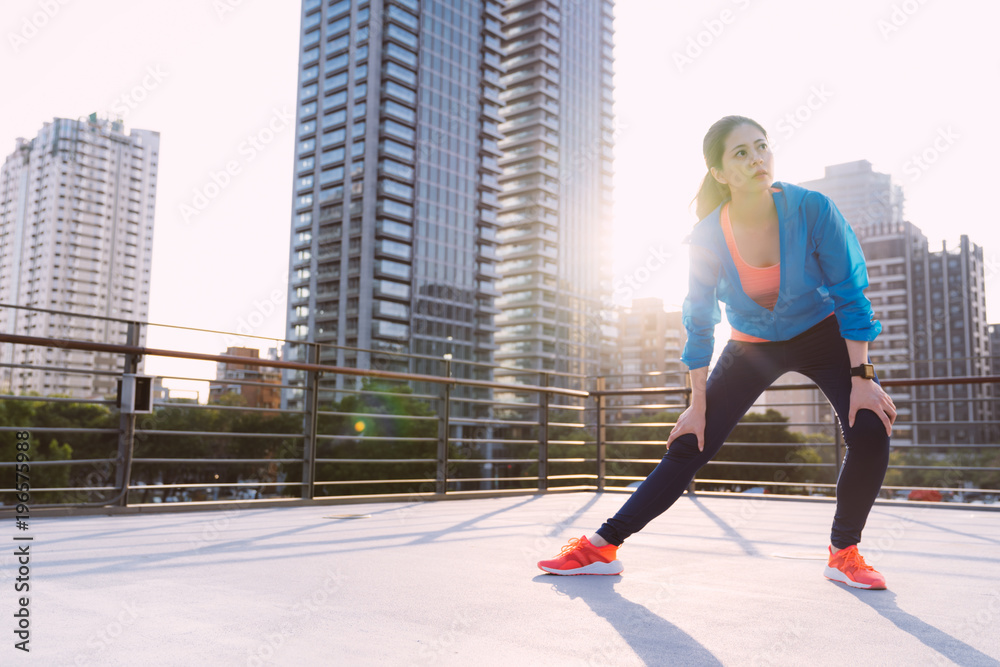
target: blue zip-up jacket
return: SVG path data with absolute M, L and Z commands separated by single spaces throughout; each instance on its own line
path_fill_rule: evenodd
M 688 337 L 681 360 L 691 369 L 708 366 L 714 350 L 714 328 L 721 320 L 720 301 L 726 304 L 727 318 L 733 327 L 743 333 L 770 341 L 788 340 L 814 326 L 832 313 L 836 314 L 842 337 L 849 340 L 872 341 L 881 332 L 881 324 L 876 320 L 869 300 L 862 292 L 868 285 L 867 269 L 860 245 L 854 233 L 832 201 L 823 194 L 786 183 L 776 182 L 772 185 L 781 190 L 773 194 L 779 221 L 780 257 L 780 284 L 777 302 L 773 311 L 760 306 L 744 292 L 720 225 L 721 205 L 697 224 L 689 238 L 690 254 L 689 291 L 683 305 L 683 321 Z

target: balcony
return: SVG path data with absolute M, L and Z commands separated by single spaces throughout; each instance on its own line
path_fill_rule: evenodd
M 0 335 L 0 341 L 20 351 L 49 347 L 106 355 L 131 372 L 139 360 L 175 358 L 283 371 L 284 408 L 157 398 L 148 414 L 119 409 L 105 397 L 1 396 L 8 414 L 35 415 L 0 429 L 27 432 L 35 446 L 55 440 L 72 446 L 68 459 L 31 459 L 30 500 L 20 500 L 13 489 L 14 459 L 1 462 L 3 517 L 16 518 L 15 501 L 30 502 L 31 553 L 38 551 L 31 602 L 34 658 L 41 664 L 161 664 L 168 649 L 171 664 L 280 664 L 467 664 L 489 646 L 491 659 L 547 665 L 600 659 L 613 664 L 662 664 L 665 649 L 677 664 L 995 664 L 1000 655 L 996 621 L 1000 612 L 1000 519 L 995 464 L 977 462 L 996 457 L 996 420 L 983 421 L 976 441 L 957 445 L 895 444 L 893 454 L 915 451 L 928 459 L 924 466 L 895 460 L 864 534 L 863 552 L 889 579 L 890 591 L 851 591 L 820 576 L 842 449 L 835 421 L 751 421 L 697 477 L 688 493 L 622 548 L 625 577 L 555 577 L 537 572 L 534 561 L 553 556 L 567 539 L 591 532 L 616 510 L 662 454 L 667 412 L 684 409 L 688 390 L 681 386 L 611 389 L 616 380 L 488 366 L 443 358 L 288 341 L 283 360 L 225 356 L 207 350 L 143 348 L 139 341 L 156 325 L 112 320 L 129 328 L 128 336 L 112 342 L 40 339 L 18 333 Z M 885 379 L 888 388 L 995 384 L 1000 378 Z M 775 427 L 815 429 L 809 441 L 774 440 Z M 904 501 L 916 491 L 936 491 L 952 502 Z M 356 368 L 310 362 L 339 356 L 357 358 Z M 808 446 L 816 456 L 792 460 L 780 452 Z M 66 365 L 58 370 L 77 379 L 96 373 Z M 574 633 L 564 633 L 567 603 L 572 603 Z M 830 636 L 830 618 L 845 641 L 812 641 Z M 333 401 L 335 383 L 361 377 L 377 384 L 344 383 Z M 389 370 L 423 363 L 422 375 Z M 225 384 L 252 387 L 258 380 L 230 379 Z M 760 427 L 772 435 L 756 442 L 749 434 Z M 770 393 L 808 390 L 784 384 Z M 13 579 L 9 555 L 0 570 Z

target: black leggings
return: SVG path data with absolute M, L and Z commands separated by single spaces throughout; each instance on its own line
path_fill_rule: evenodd
M 814 381 L 829 399 L 840 419 L 847 450 L 837 485 L 837 505 L 831 533 L 831 544 L 836 550 L 857 544 L 884 478 L 889 459 L 889 439 L 882 421 L 871 410 L 859 410 L 853 428 L 847 425 L 852 384 L 847 346 L 839 331 L 835 316 L 828 318 L 789 341 L 755 343 L 729 342 L 707 381 L 705 444 L 703 452 L 698 450 L 696 436 L 687 433 L 674 440 L 662 460 L 616 514 L 596 532 L 611 544 L 618 545 L 669 508 L 683 493 L 698 470 L 715 456 L 734 427 L 765 389 L 786 372 L 797 371 Z

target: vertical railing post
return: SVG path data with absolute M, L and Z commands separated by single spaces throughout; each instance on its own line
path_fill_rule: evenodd
M 116 486 L 121 492 L 119 503 L 123 507 L 128 505 L 128 488 L 130 484 L 134 449 L 136 417 L 133 406 L 127 406 L 123 404 L 120 408 L 118 453 L 116 463 Z M 141 322 L 129 322 L 127 326 L 126 339 L 126 345 L 138 347 L 141 341 Z M 123 374 L 137 375 L 140 356 L 128 353 L 124 355 Z M 135 396 L 133 391 L 130 396 Z
M 596 380 L 595 408 L 596 412 L 596 453 L 597 475 L 597 492 L 603 492 L 605 486 L 606 464 L 606 437 L 605 414 L 605 398 L 603 394 L 605 387 L 605 378 L 599 376 Z
M 306 376 L 306 380 L 304 401 L 303 430 L 304 441 L 303 448 L 302 490 L 301 495 L 302 499 L 311 500 L 315 497 L 317 443 L 319 395 L 319 380 L 322 375 L 322 371 L 308 370 Z M 307 363 L 319 364 L 319 345 L 309 343 L 307 349 Z
M 451 382 L 446 382 L 443 386 L 440 415 L 438 423 L 438 441 L 436 483 L 436 494 L 441 495 L 447 494 L 447 484 L 448 480 L 447 473 L 450 430 L 450 406 Z M 451 355 L 447 353 L 444 357 L 445 365 L 445 377 L 451 379 Z
M 539 443 L 538 456 L 538 491 L 547 491 L 548 464 L 549 418 L 549 408 L 550 396 L 548 391 L 539 391 L 538 404 Z M 540 387 L 549 388 L 549 373 L 541 372 L 539 380 Z

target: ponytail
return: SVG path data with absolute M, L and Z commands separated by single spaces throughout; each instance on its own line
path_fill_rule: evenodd
M 705 176 L 694 200 L 696 204 L 695 209 L 696 215 L 699 220 L 704 218 L 722 203 L 730 199 L 731 195 L 729 187 L 717 181 L 713 176 L 709 170 Z
M 722 203 L 732 198 L 729 186 L 718 182 L 711 174 L 711 167 L 722 169 L 722 157 L 725 147 L 725 142 L 732 130 L 741 125 L 748 124 L 757 128 L 766 138 L 767 134 L 763 127 L 755 121 L 747 117 L 731 115 L 723 118 L 712 125 L 706 134 L 703 141 L 703 152 L 706 164 L 709 170 L 703 180 L 695 199 L 696 205 L 696 215 L 700 221 Z

